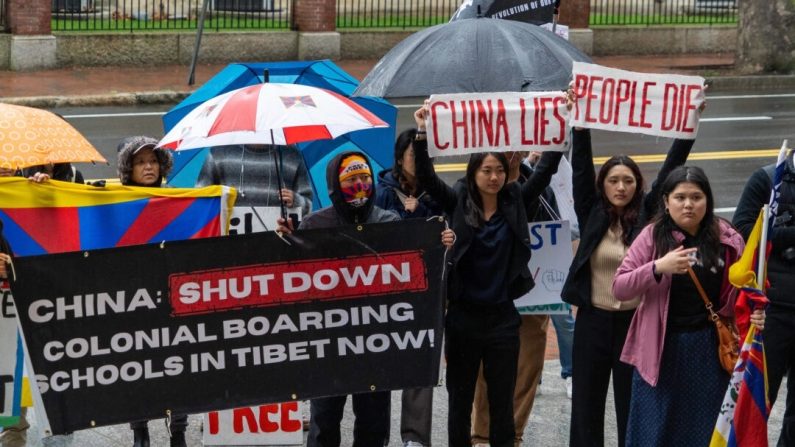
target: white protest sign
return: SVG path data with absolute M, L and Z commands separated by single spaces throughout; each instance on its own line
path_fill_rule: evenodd
M 280 207 L 263 207 L 241 206 L 234 206 L 230 220 L 229 231 L 229 235 L 240 234 L 248 234 L 267 231 L 274 231 L 277 226 L 277 219 L 282 216 Z M 287 214 L 297 214 L 299 219 L 301 218 L 301 207 L 286 209 Z
M 638 73 L 574 61 L 572 72 L 573 76 L 573 87 L 577 100 L 570 116 L 570 126 L 638 133 L 673 138 L 694 139 L 698 131 L 700 113 L 698 109 L 704 101 L 704 78 L 695 76 Z
M 562 304 L 560 293 L 565 282 L 572 259 L 571 235 L 568 221 L 550 221 L 546 222 L 534 222 L 529 224 L 532 256 L 527 265 L 535 280 L 535 287 L 528 293 L 513 302 L 517 308 L 555 304 Z
M 303 404 L 299 402 L 288 402 L 286 403 L 272 404 L 221 411 L 215 411 L 205 414 L 204 420 L 203 445 L 208 446 L 291 445 L 303 445 L 303 425 L 302 420 Z
M 430 97 L 430 113 L 426 120 L 429 155 L 433 157 L 496 151 L 562 151 L 568 149 L 566 100 L 562 92 L 499 92 L 495 93 L 475 93 L 436 95 Z
M 22 366 L 18 344 L 16 312 L 12 296 L 7 281 L 3 280 L 0 283 L 0 426 L 11 425 L 5 422 L 16 420 L 14 418 L 19 415 L 19 407 L 21 394 Z
M 569 27 L 561 24 L 546 23 L 539 26 L 551 32 L 553 32 L 560 37 L 568 41 L 569 39 Z

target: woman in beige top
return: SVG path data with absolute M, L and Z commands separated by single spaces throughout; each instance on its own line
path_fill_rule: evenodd
M 612 374 L 618 438 L 618 445 L 623 447 L 627 424 L 632 381 L 632 368 L 619 359 L 638 300 L 618 301 L 611 293 L 612 279 L 634 238 L 655 213 L 660 201 L 659 185 L 674 167 L 685 164 L 694 140 L 675 140 L 649 194 L 644 194 L 644 182 L 638 166 L 631 158 L 624 155 L 612 156 L 601 168 L 597 177 L 594 172 L 590 134 L 588 130 L 574 129 L 572 154 L 574 204 L 581 232 L 581 240 L 562 293 L 563 300 L 578 307 L 573 346 L 573 382 L 570 445 L 596 447 L 604 445 L 605 402 L 610 379 Z

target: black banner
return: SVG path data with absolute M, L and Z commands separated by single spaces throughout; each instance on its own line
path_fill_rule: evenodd
M 478 8 L 482 17 L 520 21 L 538 25 L 552 22 L 556 0 L 465 0 L 450 20 L 456 20 L 474 18 L 478 17 Z
M 16 280 L 11 283 L 23 332 L 53 434 L 61 434 L 84 428 L 166 416 L 167 411 L 183 414 L 332 395 L 437 385 L 440 366 L 444 304 L 442 283 L 444 248 L 440 242 L 441 222 L 409 221 L 298 232 L 284 241 L 273 232 L 21 258 L 15 260 Z

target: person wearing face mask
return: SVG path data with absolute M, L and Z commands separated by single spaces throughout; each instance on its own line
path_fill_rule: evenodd
M 330 228 L 346 225 L 391 222 L 401 219 L 395 212 L 385 210 L 375 205 L 375 190 L 370 166 L 365 155 L 355 150 L 338 154 L 327 165 L 327 183 L 332 206 L 311 213 L 301 221 L 298 230 Z M 389 436 L 391 391 L 377 391 L 352 395 L 353 411 L 355 416 L 353 447 L 379 447 L 385 445 Z M 310 425 L 307 440 L 307 447 L 338 447 L 341 442 L 340 427 L 347 396 L 335 396 L 323 398 L 312 399 L 310 403 Z M 277 231 L 287 234 L 293 233 L 292 220 L 286 221 L 279 217 Z M 447 246 L 452 246 L 455 236 L 451 230 L 444 230 L 442 234 L 442 243 Z
M 604 422 L 606 394 L 612 377 L 619 447 L 624 447 L 632 385 L 632 367 L 621 361 L 620 357 L 633 315 L 640 298 L 618 301 L 611 291 L 613 276 L 634 239 L 655 213 L 661 198 L 660 187 L 663 181 L 674 168 L 685 163 L 695 140 L 675 140 L 648 194 L 644 192 L 644 181 L 637 163 L 626 155 L 616 155 L 606 160 L 595 177 L 590 130 L 574 128 L 573 133 L 573 151 L 572 158 L 574 206 L 580 229 L 580 242 L 561 294 L 562 300 L 578 307 L 574 331 L 571 422 L 570 427 L 570 447 L 598 447 L 604 445 Z
M 172 154 L 167 150 L 156 148 L 158 140 L 145 136 L 134 136 L 122 139 L 117 148 L 118 154 L 118 163 L 117 170 L 121 183 L 128 186 L 157 187 L 163 187 L 163 180 L 169 173 L 173 165 Z M 186 447 L 185 432 L 188 423 L 186 415 L 171 415 L 169 429 L 170 435 L 170 447 Z M 130 423 L 130 427 L 133 431 L 133 447 L 149 447 L 150 443 L 148 428 L 148 419 Z

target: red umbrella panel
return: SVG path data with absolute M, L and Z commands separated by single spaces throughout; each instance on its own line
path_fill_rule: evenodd
M 227 145 L 256 144 L 286 145 L 323 139 L 332 139 L 349 132 L 372 128 L 389 127 L 386 123 L 364 108 L 343 96 L 327 90 L 304 85 L 292 84 L 264 83 L 235 90 L 211 99 L 194 109 L 169 131 L 160 142 L 159 146 L 179 150 Z

